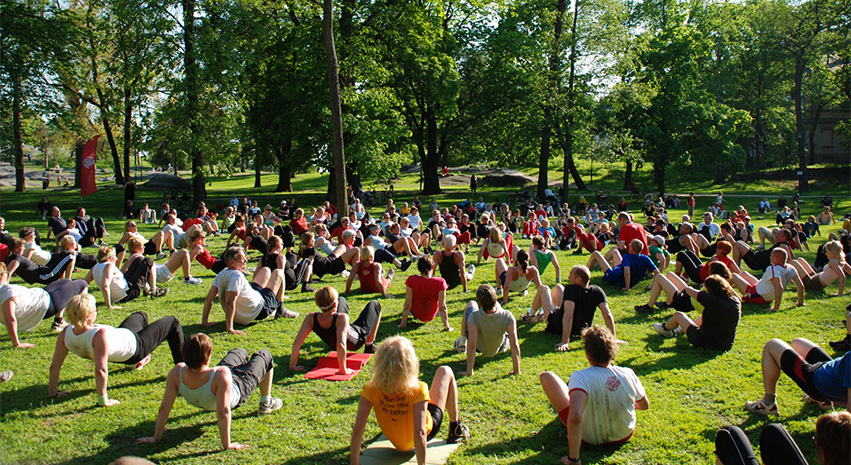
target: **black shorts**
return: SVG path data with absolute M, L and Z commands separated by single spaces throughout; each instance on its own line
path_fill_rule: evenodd
M 690 325 L 686 330 L 687 339 L 693 347 L 710 348 L 709 347 L 701 333 L 700 328 L 696 325 Z
M 685 291 L 679 291 L 674 294 L 671 306 L 677 310 L 686 313 L 694 310 L 691 298 Z
M 770 261 L 771 249 L 767 250 L 764 250 L 757 252 L 750 250 L 744 255 L 741 258 L 750 269 L 757 271 L 763 271 L 771 265 Z
M 705 248 L 700 250 L 700 254 L 705 257 L 711 257 L 715 255 L 717 251 L 717 241 L 716 243 L 712 243 L 708 246 Z
M 145 255 L 154 255 L 158 253 L 156 245 L 151 241 L 149 241 L 144 244 L 144 248 L 143 253 Z
M 217 366 L 226 366 L 230 368 L 232 376 L 233 382 L 238 388 L 240 392 L 240 399 L 237 406 L 242 405 L 274 366 L 273 358 L 270 352 L 264 349 L 256 352 L 249 359 L 246 351 L 240 347 L 229 351 Z
M 252 282 L 250 284 L 251 288 L 259 292 L 263 299 L 264 303 L 263 308 L 254 320 L 262 320 L 275 313 L 280 308 L 281 304 L 274 292 L 269 288 L 262 288 L 259 284 Z
M 44 289 L 50 297 L 50 303 L 47 311 L 44 316 L 44 319 L 55 316 L 64 309 L 67 303 L 75 296 L 80 294 L 87 289 L 88 284 L 85 280 L 79 279 L 75 280 L 65 279 L 60 279 L 45 286 Z
M 347 342 L 347 349 L 354 351 L 358 350 L 365 344 L 368 337 L 380 320 L 381 312 L 381 306 L 378 301 L 374 300 L 367 303 L 365 307 L 356 320 L 350 323 L 350 331 L 349 338 Z
M 781 354 L 780 365 L 783 372 L 788 376 L 808 395 L 814 400 L 822 402 L 826 400 L 816 388 L 813 381 L 813 375 L 821 366 L 823 363 L 833 360 L 830 356 L 819 347 L 815 347 L 809 351 L 805 357 L 801 357 L 798 353 L 791 349 L 787 349 Z
M 313 274 L 320 278 L 326 274 L 337 275 L 341 273 L 345 270 L 345 263 L 341 257 L 324 257 L 316 254 L 313 259 Z
M 800 276 L 806 290 L 811 290 L 816 291 L 823 290 L 825 287 L 820 279 L 818 274 L 811 277 L 804 274 Z
M 427 411 L 431 416 L 433 420 L 433 425 L 432 429 L 427 436 L 426 441 L 427 442 L 434 438 L 438 434 L 440 427 L 442 423 L 443 416 L 443 412 L 441 408 L 433 404 L 429 403 L 427 405 Z

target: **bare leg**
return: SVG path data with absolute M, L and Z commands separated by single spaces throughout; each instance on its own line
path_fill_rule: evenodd
M 354 248 L 348 250 L 339 256 L 343 259 L 344 263 L 352 264 L 356 261 L 360 254 L 360 248 L 356 247 L 352 247 Z
M 692 320 L 684 313 L 677 311 L 665 324 L 665 329 L 672 330 L 679 327 L 684 334 L 688 326 L 696 325 L 696 323 Z
M 607 261 L 604 256 L 597 251 L 593 251 L 590 256 L 587 266 L 589 269 L 592 268 L 595 263 L 605 272 L 612 268 Z
M 191 277 L 190 269 L 191 265 L 187 249 L 181 249 L 175 253 L 167 260 L 166 265 L 171 273 L 175 273 L 179 269 L 183 270 L 184 279 Z
M 500 277 L 503 272 L 507 272 L 508 268 L 506 263 L 503 258 L 497 258 L 495 266 L 495 281 L 500 284 Z M 500 285 L 500 289 L 502 287 L 501 283 Z
M 263 379 L 258 387 L 261 396 L 266 397 L 271 396 L 271 390 L 273 379 L 273 368 L 270 368 Z
M 437 369 L 429 391 L 430 402 L 439 407 L 447 412 L 450 422 L 458 422 L 460 418 L 459 411 L 456 380 L 453 371 L 447 366 L 442 366 Z
M 567 386 L 562 379 L 552 372 L 542 372 L 539 378 L 544 392 L 557 413 L 562 411 L 570 406 L 570 400 Z
M 755 284 L 759 281 L 749 273 L 743 270 L 741 274 L 733 274 L 731 283 L 738 289 L 740 293 L 744 294 L 749 286 Z

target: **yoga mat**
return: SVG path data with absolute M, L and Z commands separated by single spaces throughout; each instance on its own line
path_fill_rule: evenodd
M 360 454 L 360 463 L 363 465 L 392 465 L 413 464 L 417 463 L 416 455 L 413 450 L 404 452 L 396 450 L 391 442 L 383 435 L 382 435 Z M 452 444 L 446 443 L 445 439 L 439 439 L 436 437 L 427 444 L 426 461 L 426 465 L 443 465 L 447 462 L 450 455 L 456 450 L 460 443 Z
M 337 374 L 338 370 L 337 351 L 332 351 L 329 355 L 320 359 L 316 367 L 304 375 L 308 379 L 322 379 L 330 381 L 345 381 L 353 379 L 370 359 L 373 354 L 353 353 L 347 353 L 347 359 L 346 361 L 347 367 L 353 371 L 346 375 Z

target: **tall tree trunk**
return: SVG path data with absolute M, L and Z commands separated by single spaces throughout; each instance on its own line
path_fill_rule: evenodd
M 75 173 L 74 188 L 81 188 L 82 167 L 83 151 L 85 144 L 87 141 L 83 139 L 77 139 L 75 142 L 74 154 L 75 156 Z
M 820 118 L 820 114 L 823 108 L 823 105 L 814 105 L 812 112 L 812 118 L 810 122 L 810 128 L 808 132 L 808 152 L 809 164 L 815 164 L 815 136 Z
M 291 156 L 292 146 L 292 140 L 285 142 L 282 147 L 276 150 L 276 156 L 278 163 L 279 180 L 275 190 L 277 192 L 292 192 L 291 177 L 292 179 L 292 171 L 287 159 Z
M 665 192 L 665 169 L 667 162 L 666 157 L 662 156 L 660 160 L 654 163 L 654 176 L 657 186 L 659 192 L 658 196 L 664 196 Z
M 537 195 L 538 199 L 542 199 L 546 198 L 545 191 L 548 185 L 548 166 L 551 153 L 551 148 L 552 128 L 550 122 L 552 118 L 552 111 L 548 105 L 543 111 L 544 125 L 541 131 L 541 139 L 539 159 L 539 170 L 537 188 Z
M 758 111 L 753 121 L 754 125 L 754 145 L 755 155 L 754 153 L 755 168 L 760 170 L 762 162 L 762 156 L 764 152 L 764 145 L 765 135 L 762 124 L 760 113 Z
M 428 195 L 441 193 L 440 183 L 438 173 L 440 159 L 437 144 L 438 134 L 437 136 L 438 128 L 436 117 L 431 110 L 427 110 L 425 115 L 426 121 L 426 149 L 422 164 L 423 172 L 423 194 Z
M 794 80 L 792 94 L 795 110 L 796 138 L 797 148 L 796 152 L 799 163 L 798 171 L 801 173 L 798 177 L 798 191 L 802 193 L 809 192 L 808 179 L 808 160 L 806 154 L 805 125 L 803 119 L 802 85 L 803 77 L 806 67 L 804 52 L 799 52 L 796 58 Z
M 115 179 L 115 184 L 121 185 L 125 183 L 125 179 L 121 169 L 121 163 L 111 126 L 110 120 L 104 116 L 102 119 L 105 134 L 106 134 L 114 165 Z M 129 182 L 128 178 L 127 182 Z
M 192 160 L 193 190 L 193 206 L 197 207 L 204 197 L 205 187 L 205 180 L 203 170 L 203 155 L 198 146 L 201 135 L 197 124 L 198 112 L 198 67 L 195 55 L 195 40 L 194 25 L 196 4 L 195 0 L 182 0 L 184 19 L 184 79 L 186 91 L 186 116 L 189 123 L 190 141 L 190 156 Z
M 255 161 L 254 166 L 255 182 L 253 187 L 258 188 L 262 187 L 262 174 L 260 165 Z
M 623 190 L 631 191 L 631 187 L 633 174 L 633 165 L 632 161 L 627 160 L 626 163 L 625 175 L 624 179 Z
M 19 75 L 15 74 L 12 78 L 13 90 L 13 136 L 16 179 L 15 192 L 22 192 L 26 191 L 25 182 L 23 158 L 22 115 L 22 107 L 21 98 L 22 88 L 21 79 Z
M 567 116 L 564 129 L 559 121 L 555 123 L 559 134 L 559 141 L 564 155 L 563 187 L 567 192 L 571 177 L 579 190 L 588 189 L 575 165 L 573 147 L 574 131 L 573 131 L 575 119 L 574 112 L 575 99 L 576 63 L 579 54 L 577 47 L 578 12 L 580 7 L 579 0 L 577 0 L 574 10 L 571 26 L 571 40 L 569 56 L 569 72 L 567 89 L 568 93 Z M 561 33 L 561 19 L 566 12 L 567 4 L 565 0 L 560 0 L 557 6 L 559 13 L 559 17 L 556 28 L 559 37 Z
M 323 0 L 323 38 L 326 52 L 328 80 L 331 104 L 332 128 L 335 174 L 335 203 L 339 212 L 345 215 L 348 210 L 348 200 L 346 194 L 345 161 L 339 79 L 339 73 L 333 27 L 333 0 Z
M 124 177 L 129 180 L 132 179 L 130 169 L 131 136 L 132 114 L 133 107 L 131 100 L 131 92 L 129 88 L 125 86 L 124 93 L 124 110 L 123 147 Z
M 336 202 L 337 196 L 337 184 L 336 171 L 333 163 L 329 168 L 329 177 L 327 191 L 326 199 L 330 202 Z

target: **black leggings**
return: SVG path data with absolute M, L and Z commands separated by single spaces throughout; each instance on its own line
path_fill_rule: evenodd
M 82 238 L 78 242 L 83 247 L 93 246 L 96 241 L 100 241 L 105 234 L 105 226 L 102 218 L 98 217 L 99 218 L 91 218 L 86 222 L 82 222 L 85 226 L 86 230 Z
M 229 351 L 218 365 L 230 368 L 233 380 L 240 392 L 240 398 L 237 406 L 242 405 L 274 366 L 272 355 L 268 350 L 264 349 L 256 352 L 249 358 L 246 350 L 241 348 L 236 348 Z
M 136 352 L 133 357 L 122 363 L 130 365 L 136 364 L 154 351 L 163 341 L 167 341 L 175 364 L 182 362 L 181 348 L 184 340 L 183 330 L 178 319 L 173 316 L 164 317 L 148 325 L 148 316 L 143 312 L 135 312 L 126 318 L 118 327 L 131 330 L 136 336 L 137 346 Z
M 807 461 L 792 438 L 783 426 L 775 422 L 766 426 L 760 434 L 760 448 L 763 464 L 768 465 L 807 465 Z M 738 426 L 725 426 L 718 431 L 715 438 L 716 455 L 723 465 L 759 465 L 750 442 L 744 432 Z
M 378 301 L 373 300 L 368 303 L 355 321 L 350 323 L 350 327 L 358 336 L 356 341 L 350 336 L 347 342 L 347 346 L 348 350 L 356 351 L 365 344 L 368 337 L 380 320 L 381 310 L 381 306 Z
M 87 289 L 88 283 L 82 279 L 73 280 L 67 279 L 60 279 L 45 286 L 44 290 L 47 292 L 50 298 L 50 303 L 44 319 L 54 316 L 63 311 L 66 305 L 72 297 L 80 294 Z
M 118 302 L 120 303 L 128 302 L 140 296 L 146 287 L 150 271 L 153 266 L 153 260 L 147 256 L 143 258 L 134 258 L 129 265 L 127 271 L 124 275 L 128 285 L 128 290 L 125 297 Z
M 702 283 L 703 281 L 700 276 L 700 269 L 703 265 L 699 257 L 690 250 L 685 250 L 676 254 L 676 258 L 677 262 L 682 264 L 684 270 L 689 278 L 696 283 Z

